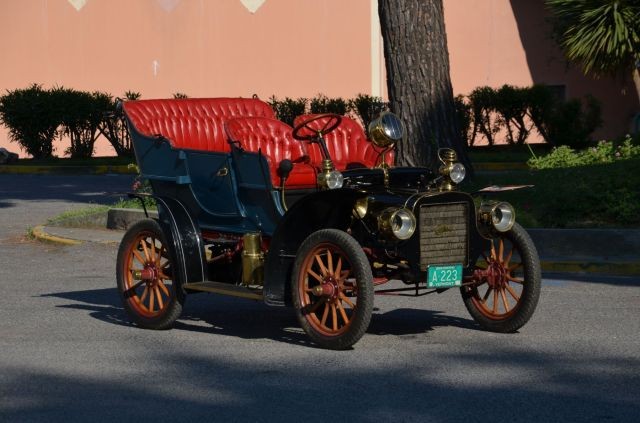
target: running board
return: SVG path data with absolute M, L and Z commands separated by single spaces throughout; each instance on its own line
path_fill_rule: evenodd
M 251 289 L 241 286 L 224 283 L 209 281 L 205 282 L 189 283 L 183 285 L 183 289 L 207 292 L 256 300 L 262 301 L 264 298 L 262 292 L 257 290 Z

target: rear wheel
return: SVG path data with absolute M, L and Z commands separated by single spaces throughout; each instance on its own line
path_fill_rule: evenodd
M 484 329 L 496 332 L 514 332 L 526 324 L 533 314 L 539 299 L 541 283 L 541 273 L 538 255 L 532 240 L 524 229 L 516 223 L 511 230 L 487 242 L 487 247 L 477 262 L 473 274 L 465 279 L 466 285 L 461 288 L 463 300 L 470 314 Z
M 184 296 L 175 279 L 174 270 L 163 232 L 156 221 L 149 219 L 144 219 L 131 226 L 122 239 L 118 252 L 117 263 L 117 283 L 125 311 L 134 322 L 141 327 L 153 329 L 165 329 L 170 327 L 181 314 Z
M 373 307 L 373 288 L 371 268 L 362 249 L 355 239 L 343 231 L 332 229 L 325 229 L 312 233 L 301 245 L 294 265 L 292 285 L 292 298 L 296 314 L 301 326 L 312 340 L 323 347 L 331 349 L 348 349 L 362 337 L 369 325 Z

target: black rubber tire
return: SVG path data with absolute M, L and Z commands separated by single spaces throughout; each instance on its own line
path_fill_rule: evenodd
M 344 231 L 333 229 L 325 229 L 314 232 L 306 238 L 299 248 L 293 269 L 291 287 L 292 301 L 297 318 L 302 328 L 314 342 L 324 348 L 335 350 L 343 350 L 352 347 L 365 333 L 370 323 L 374 301 L 373 278 L 369 262 L 361 247 L 357 241 Z M 344 332 L 336 335 L 329 335 L 321 333 L 309 320 L 308 315 L 303 312 L 304 300 L 300 291 L 300 284 L 304 284 L 303 275 L 306 259 L 320 246 L 330 246 L 336 249 L 348 260 L 357 287 L 355 297 L 357 301 L 355 309 L 351 309 L 352 315 L 347 325 L 345 325 Z
M 477 292 L 476 288 L 461 286 L 462 297 L 466 307 L 473 318 L 483 329 L 494 332 L 505 333 L 512 333 L 524 326 L 531 318 L 537 306 L 541 288 L 541 268 L 538 254 L 534 244 L 526 230 L 516 223 L 511 230 L 503 234 L 502 238 L 509 241 L 513 247 L 519 251 L 522 266 L 523 280 L 521 295 L 511 314 L 502 319 L 488 317 L 479 310 L 473 299 Z
M 160 330 L 169 329 L 181 314 L 185 299 L 185 295 L 178 280 L 172 280 L 172 284 L 167 288 L 169 293 L 168 302 L 164 308 L 153 315 L 146 316 L 139 310 L 140 306 L 135 304 L 136 300 L 130 293 L 131 276 L 127 276 L 129 269 L 129 257 L 132 253 L 133 244 L 143 235 L 149 235 L 160 241 L 163 246 L 167 245 L 166 239 L 158 223 L 151 219 L 145 219 L 135 223 L 128 229 L 123 238 L 118 249 L 116 274 L 117 278 L 117 285 L 124 309 L 129 317 L 134 323 L 142 328 Z M 133 292 L 135 297 L 135 289 Z

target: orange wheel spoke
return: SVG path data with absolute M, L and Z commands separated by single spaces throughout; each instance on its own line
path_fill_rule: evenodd
M 307 273 L 310 275 L 319 282 L 323 283 L 323 278 L 316 273 L 310 268 L 308 270 L 307 268 Z
M 333 262 L 333 258 L 330 250 L 328 249 L 326 250 L 328 266 L 327 269 L 329 275 L 333 275 L 334 273 Z
M 167 280 L 172 280 L 172 278 L 171 277 L 167 275 L 163 272 L 160 271 L 159 273 L 159 277 L 162 279 Z
M 336 306 L 333 304 L 331 304 L 332 318 L 333 326 L 333 330 L 336 331 L 338 330 L 338 326 L 337 315 Z
M 495 247 L 493 241 L 489 241 L 491 242 L 491 259 L 493 260 L 497 260 Z
M 149 311 L 153 312 L 154 311 L 155 301 L 155 291 L 152 287 L 152 289 L 149 289 Z
M 351 308 L 355 309 L 355 306 L 353 302 L 346 296 L 341 292 L 339 295 L 342 300 L 348 304 Z
M 154 263 L 158 262 L 157 261 L 157 257 L 155 243 L 155 238 L 152 237 L 151 240 L 151 256 Z
M 325 304 L 326 304 L 326 297 L 319 299 L 316 303 L 312 304 L 308 304 L 308 305 L 304 307 L 306 309 L 305 314 L 309 314 L 313 313 L 318 309 L 320 305 Z
M 493 288 L 491 287 L 489 287 L 486 292 L 482 300 L 482 302 L 486 304 L 486 302 L 489 296 L 493 290 Z
M 340 301 L 337 304 L 339 310 L 345 324 L 345 325 L 349 323 L 349 319 Z
M 335 276 L 336 276 L 341 279 L 340 276 L 341 276 L 342 266 L 342 257 L 340 256 L 339 255 L 338 260 L 336 266 L 335 272 Z
M 141 239 L 140 241 L 140 245 L 142 245 L 143 250 L 145 257 L 148 262 L 151 261 L 152 261 L 151 258 L 147 245 L 146 239 Z
M 504 255 L 504 244 L 503 239 L 500 239 L 499 241 L 499 245 L 498 258 L 497 258 L 499 262 L 502 262 Z
M 505 286 L 507 290 L 516 302 L 516 303 L 518 302 L 520 298 L 518 294 L 514 291 L 512 287 L 507 284 Z
M 522 284 L 524 283 L 524 280 L 522 279 L 510 276 L 509 275 L 508 280 L 515 283 Z
M 341 272 L 339 280 L 345 281 L 349 275 L 350 274 L 350 270 L 345 270 Z
M 166 296 L 170 298 L 170 294 L 168 289 L 162 281 L 158 281 L 158 286 L 161 291 L 162 289 L 162 291 Z
M 158 304 L 159 310 L 162 310 L 164 307 L 164 302 L 161 295 L 160 288 L 157 286 L 154 288 L 156 292 L 156 296 Z
M 141 285 L 146 282 L 143 279 L 132 286 L 126 291 L 131 292 L 133 292 Z
M 498 297 L 499 295 L 497 290 L 494 290 L 493 301 L 493 306 L 492 310 L 494 314 L 497 313 L 498 299 Z
M 132 252 L 135 257 L 140 263 L 144 265 L 146 262 L 146 261 L 135 248 L 134 250 L 133 248 Z
M 512 248 L 509 253 L 507 257 L 504 262 L 504 267 L 508 268 L 509 266 L 510 261 L 512 258 L 514 249 Z
M 140 297 L 140 302 L 143 303 L 148 294 L 149 293 L 148 286 L 145 286 L 145 287 L 141 296 Z
M 315 257 L 315 258 L 317 262 L 320 267 L 321 272 L 323 276 L 326 276 L 327 274 L 327 270 L 320 256 L 316 254 Z
M 505 310 L 505 312 L 509 312 L 510 310 L 509 306 L 504 289 L 502 289 L 501 291 L 500 289 L 501 296 L 504 304 Z
M 328 303 L 324 302 L 325 306 L 321 321 L 321 325 L 324 326 L 326 325 L 326 321 L 328 316 L 329 308 L 329 307 Z
M 508 267 L 508 269 L 510 272 L 515 270 L 522 266 L 522 263 L 517 263 L 513 265 L 514 266 Z

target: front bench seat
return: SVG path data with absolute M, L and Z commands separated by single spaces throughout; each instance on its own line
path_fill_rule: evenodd
M 316 187 L 316 171 L 309 163 L 309 158 L 303 143 L 292 138 L 292 128 L 285 123 L 278 120 L 264 117 L 243 117 L 229 120 L 226 124 L 226 128 L 230 143 L 242 150 L 264 155 L 268 163 L 272 186 L 281 187 L 281 180 L 278 170 L 281 160 L 290 159 L 295 164 L 284 186 L 289 189 L 303 189 Z
M 341 124 L 334 130 L 324 136 L 327 147 L 336 169 L 340 171 L 353 168 L 374 167 L 378 164 L 381 150 L 376 148 L 367 138 L 363 129 L 356 121 L 343 115 Z M 322 166 L 322 156 L 319 145 L 315 143 L 310 143 L 308 148 L 311 164 L 319 170 Z M 306 114 L 295 117 L 294 126 L 320 115 L 321 114 Z M 315 129 L 321 129 L 330 118 L 316 120 L 308 125 Z M 388 165 L 392 166 L 394 162 L 394 154 L 392 150 L 385 155 L 385 160 Z M 305 135 L 311 133 L 304 128 L 301 133 Z

